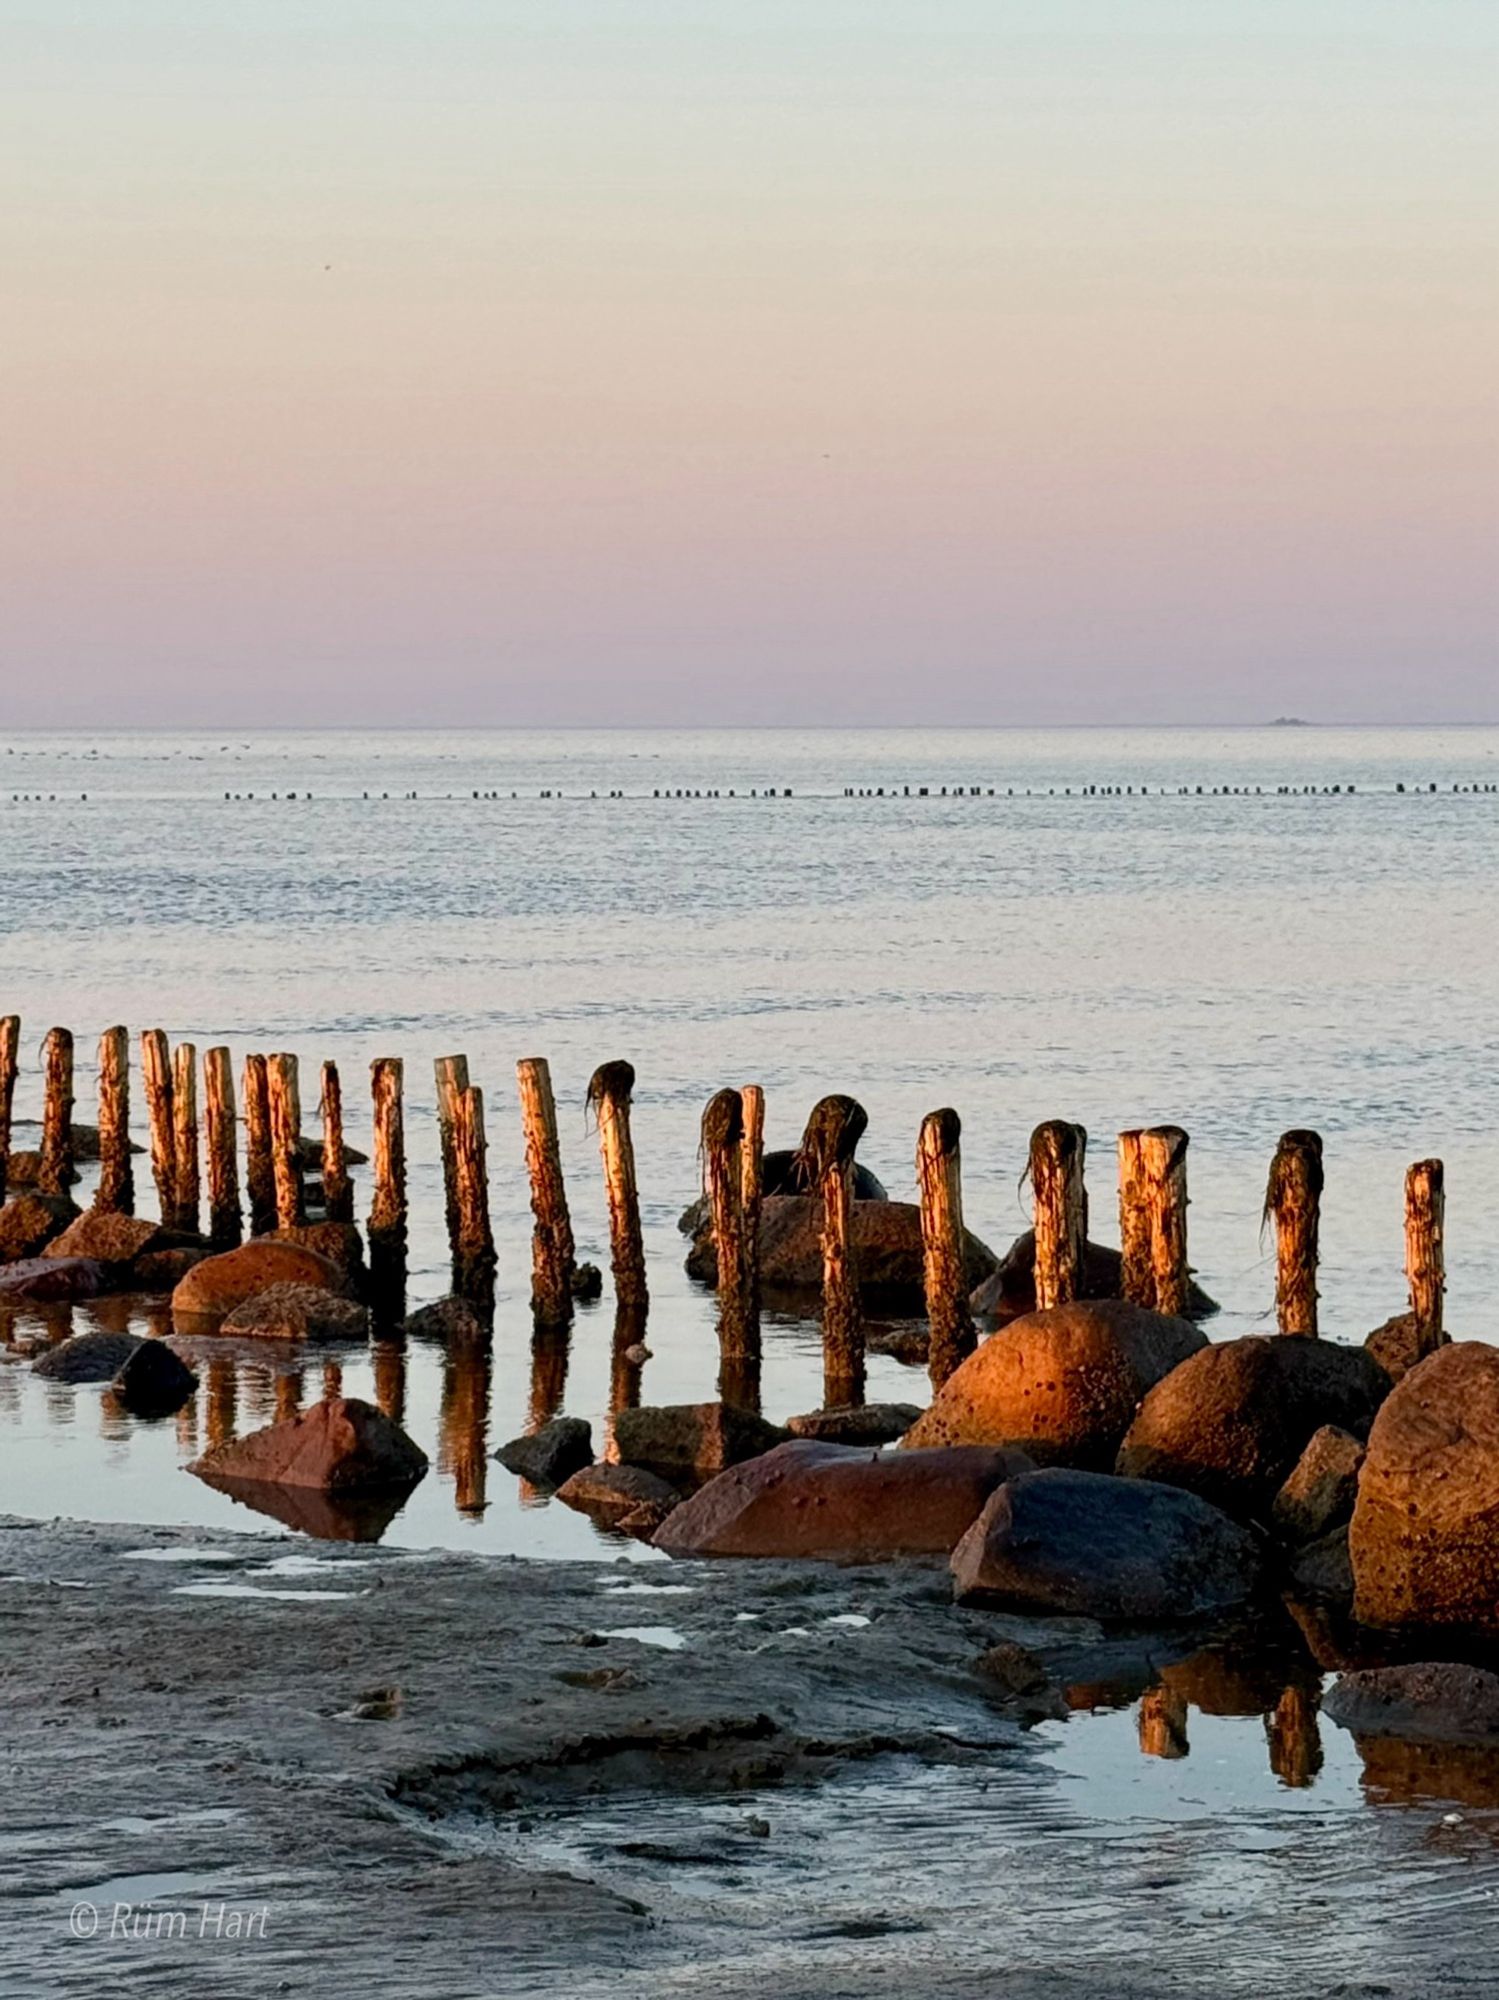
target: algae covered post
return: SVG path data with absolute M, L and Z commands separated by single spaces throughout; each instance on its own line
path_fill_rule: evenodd
M 1036 1307 L 1042 1309 L 1073 1301 L 1081 1295 L 1084 1278 L 1087 1220 L 1084 1168 L 1087 1135 L 1083 1126 L 1060 1119 L 1039 1124 L 1032 1133 L 1029 1152 L 1029 1170 L 1034 1200 Z
M 612 1265 L 618 1304 L 637 1314 L 645 1311 L 649 1300 L 630 1117 L 635 1071 L 630 1062 L 619 1060 L 602 1064 L 594 1073 L 588 1088 L 588 1100 L 597 1122 L 609 1213 Z
M 68 1198 L 72 1184 L 74 1151 L 72 1125 L 74 1050 L 72 1033 L 56 1026 L 47 1035 L 44 1046 L 44 1102 L 37 1184 L 42 1195 Z
M 925 1297 L 929 1326 L 929 1373 L 933 1388 L 938 1390 L 975 1346 L 975 1329 L 968 1302 L 961 1186 L 960 1120 L 956 1110 L 945 1108 L 927 1115 L 920 1129 L 916 1160 L 920 1202 Z
M 207 1049 L 204 1058 L 204 1131 L 208 1192 L 208 1231 L 211 1244 L 220 1249 L 235 1246 L 241 1240 L 243 1221 L 239 1192 L 236 1151 L 237 1120 L 230 1050 L 222 1045 Z
M 378 1299 L 402 1295 L 405 1284 L 407 1248 L 407 1212 L 403 1104 L 403 1061 L 396 1057 L 384 1057 L 371 1062 L 373 1125 L 372 1164 L 372 1196 L 367 1227 L 371 1279 Z
M 269 1101 L 271 1152 L 275 1192 L 276 1228 L 285 1230 L 302 1226 L 305 1221 L 305 1202 L 301 1145 L 301 1123 L 298 1060 L 294 1054 L 282 1052 L 268 1056 L 266 1069 Z
M 1405 1186 L 1406 1271 L 1418 1355 L 1426 1355 L 1442 1344 L 1445 1288 L 1444 1235 L 1445 1200 L 1443 1163 L 1436 1158 L 1413 1163 L 1407 1172 Z
M 556 1109 L 548 1061 L 543 1057 L 519 1059 L 516 1069 L 534 1221 L 533 1234 L 532 1311 L 537 1322 L 544 1326 L 564 1326 L 572 1317 L 572 1284 L 575 1248 L 560 1154 Z
M 134 1179 L 129 1137 L 129 1033 L 125 1026 L 114 1026 L 103 1031 L 99 1046 L 98 1100 L 100 1173 L 93 1205 L 101 1211 L 131 1215 L 134 1209 Z
M 869 1121 L 863 1107 L 848 1095 L 836 1094 L 820 1100 L 809 1117 L 796 1163 L 802 1185 L 818 1194 L 822 1209 L 821 1242 L 823 1273 L 822 1316 L 825 1408 L 861 1404 L 865 1394 L 865 1345 L 853 1233 L 853 1187 L 855 1151 Z
M 277 1226 L 276 1183 L 272 1155 L 268 1060 L 264 1054 L 252 1053 L 246 1057 L 243 1078 L 246 1166 L 246 1192 L 249 1204 L 251 1236 L 271 1233 Z
M 1164 1314 L 1186 1315 L 1190 1298 L 1190 1273 L 1187 1250 L 1187 1134 L 1181 1127 L 1166 1125 L 1147 1129 L 1140 1136 L 1140 1156 L 1151 1229 L 1151 1258 L 1154 1282 L 1153 1309 Z
M 1277 1239 L 1277 1277 L 1276 1306 L 1278 1329 L 1282 1334 L 1315 1337 L 1318 1332 L 1318 1302 L 1319 1220 L 1323 1178 L 1322 1140 L 1315 1131 L 1295 1129 L 1283 1133 L 1270 1167 L 1263 1217 L 1275 1220 Z

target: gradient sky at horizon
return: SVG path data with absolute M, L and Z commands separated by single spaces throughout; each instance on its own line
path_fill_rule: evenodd
M 0 0 L 0 538 L 0 723 L 823 723 L 1495 719 L 1496 608 L 1499 99 L 1493 10 L 1461 0 L 532 0 Z

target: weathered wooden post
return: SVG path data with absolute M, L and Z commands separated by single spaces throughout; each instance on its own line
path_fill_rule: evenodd
M 701 1156 L 704 1190 L 709 1206 L 715 1254 L 720 1351 L 725 1355 L 745 1353 L 759 1343 L 753 1338 L 747 1309 L 742 1190 L 743 1109 L 739 1090 L 725 1088 L 716 1093 L 705 1108 L 701 1123 Z
M 387 1303 L 404 1295 L 407 1249 L 407 1209 L 403 1106 L 403 1064 L 400 1058 L 386 1057 L 370 1064 L 373 1107 L 372 1196 L 367 1228 L 371 1280 L 377 1298 Z
M 534 1221 L 533 1247 L 532 1312 L 540 1326 L 565 1326 L 572 1317 L 572 1283 L 575 1247 L 561 1162 L 555 1102 L 547 1059 L 538 1057 L 518 1060 L 516 1069 Z
M 809 1117 L 796 1163 L 801 1184 L 819 1193 L 822 1209 L 824 1406 L 830 1408 L 863 1403 L 865 1375 L 864 1333 L 853 1239 L 853 1170 L 856 1147 L 867 1126 L 867 1113 L 849 1096 L 833 1095 L 820 1100 Z
M 354 1218 L 352 1186 L 347 1167 L 343 1132 L 340 1079 L 336 1064 L 326 1060 L 321 1068 L 322 1166 L 323 1204 L 327 1220 L 351 1224 Z
M 1294 1129 L 1283 1133 L 1270 1167 L 1264 1206 L 1264 1220 L 1274 1218 L 1277 1235 L 1277 1323 L 1281 1334 L 1314 1337 L 1318 1334 L 1317 1287 L 1320 1199 L 1324 1180 L 1321 1136 L 1310 1130 Z
M 206 1051 L 204 1059 L 204 1123 L 207 1172 L 210 1244 L 218 1250 L 235 1246 L 241 1241 L 243 1222 L 239 1193 L 236 1150 L 236 1108 L 230 1052 L 226 1046 L 217 1046 Z
M 765 1101 L 763 1088 L 755 1084 L 743 1086 L 740 1093 L 743 1130 L 740 1152 L 741 1176 L 741 1206 L 745 1272 L 746 1313 L 757 1326 L 760 1312 L 759 1239 L 763 1194 L 763 1170 Z
M 15 1083 L 18 1071 L 21 1021 L 19 1015 L 0 1016 L 0 1204 L 6 1196 Z
M 974 1348 L 977 1339 L 968 1300 L 961 1186 L 960 1118 L 954 1109 L 945 1108 L 927 1115 L 920 1129 L 916 1158 L 922 1231 L 924 1281 L 929 1330 L 929 1373 L 933 1388 L 938 1390 Z
M 1132 1128 L 1118 1134 L 1119 1185 L 1119 1217 L 1121 1252 L 1121 1295 L 1125 1300 L 1147 1309 L 1154 1308 L 1155 1284 L 1151 1245 L 1151 1214 L 1141 1156 L 1142 1131 Z
M 94 1200 L 95 1209 L 106 1213 L 134 1214 L 134 1180 L 129 1131 L 129 1036 L 127 1028 L 116 1025 L 103 1032 L 99 1046 L 98 1103 L 100 1172 Z
M 301 1145 L 301 1120 L 297 1056 L 282 1052 L 269 1055 L 267 1062 L 271 1146 L 277 1230 L 299 1228 L 305 1224 L 305 1202 Z
M 1435 1350 L 1443 1341 L 1445 1277 L 1444 1254 L 1444 1166 L 1440 1160 L 1430 1159 L 1414 1163 L 1407 1172 L 1405 1186 L 1406 1269 L 1418 1359 Z
M 1151 1221 L 1151 1251 L 1154 1280 L 1154 1309 L 1161 1313 L 1184 1317 L 1190 1304 L 1190 1272 L 1187 1253 L 1187 1133 L 1177 1126 L 1160 1126 L 1141 1133 L 1141 1162 Z
M 164 1030 L 148 1029 L 141 1034 L 142 1077 L 149 1120 L 151 1169 L 156 1190 L 161 1221 L 167 1228 L 175 1228 L 177 1192 L 170 1047 Z
M 56 1026 L 47 1035 L 44 1046 L 44 1102 L 37 1185 L 43 1195 L 69 1199 L 73 1178 L 73 1142 L 72 1125 L 74 1053 L 72 1033 Z
M 496 1261 L 490 1221 L 482 1090 L 471 1085 L 464 1089 L 453 1105 L 452 1140 L 458 1225 L 453 1258 L 454 1290 L 461 1295 L 482 1301 L 491 1299 Z
M 251 1236 L 256 1237 L 273 1232 L 277 1225 L 276 1186 L 272 1152 L 268 1067 L 268 1058 L 261 1053 L 246 1056 L 243 1075 L 246 1164 L 246 1193 L 249 1205 Z
M 1082 1295 L 1085 1275 L 1087 1213 L 1084 1174 L 1086 1132 L 1081 1125 L 1053 1119 L 1035 1127 L 1030 1141 L 1029 1170 L 1034 1196 L 1034 1279 L 1037 1310 L 1071 1302 Z
M 200 1218 L 200 1180 L 196 1077 L 196 1046 L 184 1041 L 173 1052 L 172 1079 L 173 1154 L 174 1162 L 174 1228 L 197 1234 Z
M 468 1060 L 463 1054 L 437 1058 L 434 1063 L 436 1102 L 444 1185 L 446 1222 L 451 1256 L 457 1258 L 460 1224 L 457 1191 L 457 1174 L 453 1135 L 457 1102 L 469 1085 Z
M 643 1312 L 649 1303 L 630 1117 L 635 1072 L 631 1064 L 623 1060 L 606 1063 L 596 1070 L 589 1084 L 588 1101 L 596 1116 L 609 1210 L 612 1264 L 618 1305 L 632 1312 Z

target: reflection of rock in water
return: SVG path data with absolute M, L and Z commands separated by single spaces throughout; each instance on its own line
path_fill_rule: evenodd
M 491 1356 L 487 1341 L 462 1340 L 454 1343 L 444 1355 L 439 1423 L 438 1471 L 454 1480 L 456 1506 L 461 1513 L 481 1513 L 486 1505 L 488 1416 L 491 1379 Z
M 1266 1724 L 1271 1769 L 1282 1784 L 1291 1789 L 1302 1789 L 1311 1785 L 1323 1764 L 1316 1694 L 1306 1686 L 1293 1685 L 1286 1688 Z
M 352 1496 L 336 1496 L 313 1489 L 271 1482 L 234 1480 L 200 1470 L 196 1476 L 234 1501 L 312 1538 L 334 1541 L 376 1542 L 405 1504 L 411 1489 L 384 1490 Z
M 1187 1730 L 1188 1705 L 1184 1696 L 1170 1686 L 1162 1685 L 1146 1691 L 1141 1699 L 1139 1713 L 1139 1743 L 1142 1754 L 1163 1759 L 1180 1759 L 1189 1756 L 1190 1747 Z
M 1413 1742 L 1391 1737 L 1355 1736 L 1355 1742 L 1363 1764 L 1363 1791 L 1373 1803 L 1452 1803 L 1484 1808 L 1499 1807 L 1499 1749 Z

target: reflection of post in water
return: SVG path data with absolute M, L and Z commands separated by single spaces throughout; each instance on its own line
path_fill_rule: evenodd
M 214 1448 L 230 1442 L 236 1434 L 237 1412 L 237 1386 L 235 1361 L 230 1357 L 218 1356 L 208 1360 L 204 1373 L 205 1385 L 205 1429 L 207 1447 Z
M 1314 1692 L 1306 1686 L 1293 1684 L 1286 1688 L 1272 1714 L 1266 1718 L 1270 1766 L 1276 1777 L 1288 1788 L 1299 1789 L 1310 1785 L 1322 1766 L 1323 1758 L 1318 1719 L 1318 1702 Z
M 619 1410 L 639 1407 L 646 1352 L 644 1346 L 646 1316 L 643 1309 L 634 1309 L 621 1305 L 617 1309 L 613 1332 L 608 1420 L 606 1428 L 607 1456 L 612 1449 L 614 1420 Z
M 323 1364 L 321 1372 L 321 1394 L 324 1399 L 337 1399 L 343 1395 L 343 1371 L 340 1363 L 331 1361 Z
M 1143 1755 L 1172 1760 L 1188 1757 L 1190 1750 L 1187 1729 L 1188 1705 L 1184 1694 L 1162 1683 L 1142 1695 L 1139 1711 L 1139 1745 Z
M 259 1361 L 247 1361 L 243 1366 L 242 1386 L 247 1412 L 257 1424 L 265 1424 L 275 1420 L 276 1374 L 272 1364 Z
M 570 1331 L 567 1327 L 547 1326 L 537 1323 L 533 1331 L 531 1346 L 531 1371 L 527 1420 L 527 1431 L 534 1433 L 560 1412 L 564 1400 L 570 1353 Z
M 406 1354 L 404 1338 L 385 1337 L 374 1340 L 371 1350 L 373 1368 L 375 1399 L 378 1408 L 394 1423 L 403 1424 L 405 1419 L 406 1385 Z
M 299 1414 L 304 1385 L 303 1373 L 299 1370 L 276 1373 L 274 1389 L 274 1408 L 276 1421 L 286 1421 Z
M 449 1344 L 443 1360 L 438 1468 L 454 1480 L 456 1506 L 461 1513 L 481 1513 L 486 1504 L 488 1414 L 491 1380 L 491 1359 L 488 1341 L 456 1339 Z
M 404 1317 L 407 1250 L 407 1209 L 403 1103 L 403 1064 L 400 1058 L 380 1058 L 371 1065 L 373 1112 L 372 1176 L 373 1190 L 367 1228 L 373 1312 L 378 1325 L 390 1324 Z
M 799 1185 L 820 1198 L 822 1268 L 823 1399 L 826 1408 L 863 1404 L 865 1384 L 865 1335 L 853 1243 L 853 1190 L 855 1150 L 867 1126 L 867 1113 L 853 1098 L 833 1094 L 817 1102 L 809 1116 L 795 1164 Z
M 761 1410 L 761 1353 L 757 1350 L 749 1353 L 726 1353 L 722 1355 L 718 1380 L 718 1392 L 721 1401 L 758 1414 Z
M 175 1414 L 175 1429 L 179 1455 L 186 1460 L 198 1456 L 198 1416 L 199 1398 L 196 1391 Z M 194 1363 L 195 1372 L 201 1372 L 199 1364 Z

